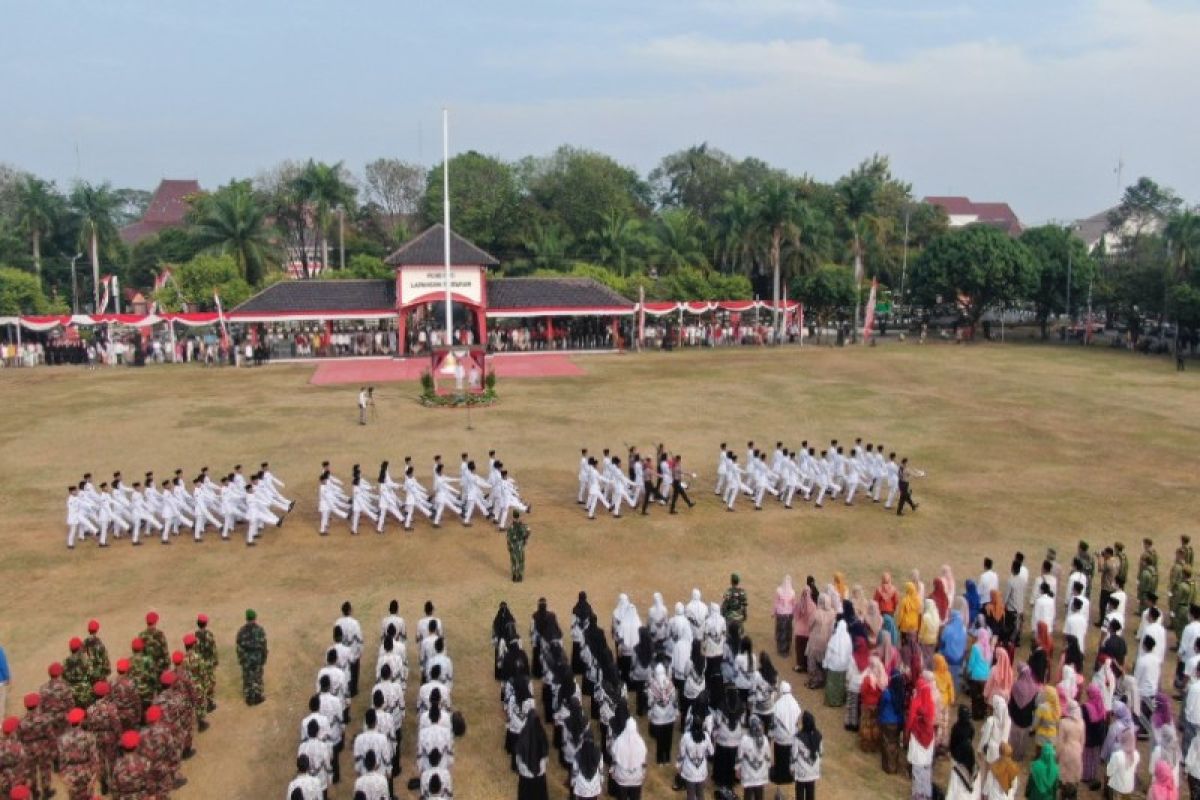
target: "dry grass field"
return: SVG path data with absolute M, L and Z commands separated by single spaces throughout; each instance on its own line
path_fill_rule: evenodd
M 1037 559 L 1049 544 L 1068 556 L 1081 536 L 1097 545 L 1121 538 L 1134 550 L 1143 534 L 1155 537 L 1166 560 L 1183 532 L 1196 533 L 1196 466 L 1200 443 L 1200 376 L 1174 373 L 1167 361 L 1058 348 L 892 344 L 871 349 L 809 348 L 586 357 L 584 378 L 502 382 L 502 404 L 473 412 L 470 432 L 463 412 L 423 409 L 414 402 L 415 383 L 381 386 L 377 424 L 357 426 L 353 387 L 310 387 L 310 366 L 281 365 L 242 371 L 172 367 L 92 372 L 52 369 L 0 372 L 0 635 L 15 674 L 7 711 L 43 680 L 47 663 L 65 656 L 67 643 L 95 615 L 114 658 L 125 655 L 147 609 L 155 608 L 174 646 L 200 610 L 209 614 L 221 648 L 219 707 L 184 771 L 190 781 L 178 798 L 277 798 L 294 771 L 295 737 L 340 602 L 350 598 L 369 636 L 394 596 L 411 625 L 431 598 L 444 619 L 457 674 L 454 695 L 470 726 L 454 767 L 456 797 L 477 800 L 515 797 L 515 782 L 501 757 L 502 720 L 491 670 L 490 623 L 498 602 L 507 599 L 525 625 L 539 595 L 565 618 L 578 590 L 585 587 L 603 620 L 624 591 L 644 610 L 657 590 L 672 604 L 696 586 L 716 600 L 735 570 L 751 596 L 750 630 L 757 647 L 771 649 L 770 598 L 784 573 L 826 581 L 839 569 L 854 583 L 874 586 L 882 570 L 930 573 L 949 562 L 960 580 L 978 574 L 984 554 L 1005 565 L 1016 548 Z M 129 480 L 152 467 L 161 478 L 180 465 L 189 477 L 204 463 L 217 470 L 268 459 L 299 504 L 281 531 L 269 530 L 257 549 L 209 536 L 201 546 L 182 536 L 171 546 L 64 549 L 64 488 L 86 470 L 104 477 L 121 468 Z M 480 458 L 495 447 L 534 506 L 525 583 L 511 584 L 503 540 L 489 525 L 428 527 L 352 537 L 341 523 L 327 539 L 316 536 L 315 489 L 319 462 L 327 457 L 344 478 L 355 461 L 371 476 L 381 460 L 413 455 L 424 480 L 435 452 L 455 464 L 462 449 Z M 914 486 L 921 511 L 899 519 L 874 505 L 749 509 L 726 515 L 709 492 L 718 443 L 826 441 L 857 437 L 886 443 L 929 474 Z M 650 447 L 662 440 L 698 473 L 695 510 L 588 522 L 574 502 L 579 447 Z M 800 687 L 799 702 L 814 709 L 827 738 L 822 797 L 907 797 L 907 785 L 880 772 L 876 756 L 864 757 L 816 695 Z M 266 704 L 250 709 L 240 702 L 233 638 L 246 607 L 255 607 L 270 637 Z M 670 771 L 651 769 L 646 798 L 670 797 Z M 403 755 L 406 779 L 412 772 L 413 720 L 410 714 Z M 566 797 L 553 764 L 551 797 Z M 349 798 L 346 780 L 331 796 Z

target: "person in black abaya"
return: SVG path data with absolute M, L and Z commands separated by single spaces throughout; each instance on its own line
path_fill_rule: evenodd
M 515 744 L 515 757 L 519 778 L 517 800 L 548 800 L 548 791 L 546 777 L 546 769 L 549 751 L 549 746 L 543 725 L 536 711 L 531 711 L 528 716 Z

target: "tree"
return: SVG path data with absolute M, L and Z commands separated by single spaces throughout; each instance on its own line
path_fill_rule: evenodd
M 810 273 L 796 280 L 793 284 L 793 295 L 803 303 L 806 313 L 818 323 L 818 331 L 855 302 L 857 294 L 853 272 L 850 268 L 835 264 L 825 264 Z
M 228 310 L 245 301 L 253 291 L 241 274 L 241 268 L 232 254 L 201 254 L 179 267 L 173 274 L 173 280 L 157 292 L 155 298 L 168 311 L 181 311 L 185 306 L 198 310 L 215 310 L 214 293 L 219 293 L 223 309 Z
M 1195 313 L 1196 305 L 1195 288 L 1186 284 L 1195 274 L 1195 267 L 1200 254 L 1200 215 L 1190 210 L 1170 214 L 1163 234 L 1168 244 L 1169 262 L 1167 266 L 1168 274 L 1165 279 L 1171 287 L 1168 299 L 1168 306 L 1177 320 L 1174 348 L 1178 353 L 1180 328 L 1186 323 L 1191 331 L 1196 331 Z
M 726 191 L 715 215 L 716 219 L 714 241 L 715 260 L 723 269 L 748 273 L 753 269 L 757 255 L 764 250 L 758 201 L 746 186 L 740 185 L 735 189 Z
M 133 246 L 126 278 L 131 285 L 144 288 L 151 286 L 164 265 L 179 265 L 193 258 L 200 249 L 188 231 L 182 228 L 165 228 L 157 234 L 141 240 Z
M 704 224 L 691 209 L 669 209 L 660 214 L 655 229 L 657 243 L 655 259 L 668 271 L 686 267 L 707 267 Z
M 557 222 L 552 221 L 547 223 L 535 222 L 531 234 L 524 242 L 524 246 L 532 255 L 532 260 L 535 266 L 544 270 L 560 271 L 565 268 L 568 249 L 572 241 L 571 235 L 563 230 Z
M 117 243 L 118 233 L 114 218 L 119 201 L 108 183 L 94 185 L 81 181 L 73 189 L 70 198 L 70 204 L 76 216 L 78 225 L 78 241 L 80 248 L 89 254 L 92 265 L 94 300 L 98 305 L 100 278 L 100 250 Z
M 364 186 L 366 199 L 377 204 L 389 217 L 418 213 L 426 187 L 427 171 L 423 166 L 392 158 L 379 158 L 366 165 L 364 172 Z
M 142 218 L 153 196 L 152 192 L 142 189 L 122 188 L 113 190 L 113 195 L 116 202 L 113 215 L 115 224 L 119 228 L 137 221 Z
M 500 252 L 510 249 L 521 243 L 519 220 L 520 199 L 515 172 L 512 166 L 496 158 L 471 151 L 450 158 L 451 228 L 487 251 Z M 428 226 L 443 221 L 443 169 L 441 164 L 429 172 L 421 212 Z
M 889 160 L 877 154 L 858 165 L 851 173 L 839 180 L 835 187 L 837 194 L 837 208 L 850 240 L 850 252 L 853 262 L 856 287 L 861 287 L 865 274 L 863 256 L 867 241 L 881 231 L 883 218 L 878 215 L 878 199 L 885 182 L 891 180 Z M 861 303 L 856 292 L 854 324 L 852 338 L 857 341 Z
M 310 159 L 297 178 L 297 194 L 310 205 L 315 216 L 318 241 L 322 254 L 322 264 L 329 269 L 328 241 L 333 211 L 339 207 L 345 212 L 353 212 L 356 190 L 350 177 L 340 161 L 332 165 Z
M 730 155 L 704 142 L 664 157 L 648 176 L 654 203 L 663 208 L 689 208 L 707 222 L 712 222 L 718 211 L 723 206 L 726 193 L 734 190 L 736 162 Z
M 1095 275 L 1094 263 L 1089 255 L 1085 244 L 1068 229 L 1055 225 L 1045 225 L 1025 230 L 1019 239 L 1028 250 L 1037 273 L 1037 281 L 1029 298 L 1034 306 L 1043 341 L 1048 338 L 1048 319 L 1051 314 L 1066 313 L 1073 316 L 1073 309 L 1083 297 Z M 1071 308 L 1067 305 L 1068 280 L 1070 284 Z
M 0 316 L 15 316 L 29 314 L 65 313 L 66 308 L 57 306 L 47 299 L 43 291 L 39 280 L 36 276 L 22 270 L 0 265 Z
M 1109 215 L 1109 224 L 1112 229 L 1118 231 L 1129 228 L 1126 238 L 1138 239 L 1159 222 L 1165 219 L 1180 208 L 1182 201 L 1173 190 L 1161 186 L 1150 178 L 1144 176 L 1125 189 L 1119 204 Z
M 783 180 L 775 180 L 764 187 L 758 207 L 760 224 L 769 236 L 768 252 L 773 273 L 772 294 L 774 306 L 773 327 L 778 330 L 782 248 L 785 242 L 794 245 L 799 243 L 801 233 L 800 220 L 804 212 L 794 186 Z
M 191 236 L 196 246 L 230 254 L 234 257 L 241 275 L 249 285 L 256 286 L 261 281 L 270 248 L 265 211 L 255 196 L 248 181 L 234 181 L 210 194 L 197 196 L 192 202 L 191 223 Z
M 52 183 L 32 176 L 25 176 L 24 180 L 17 183 L 14 189 L 14 202 L 16 209 L 16 224 L 30 239 L 33 263 L 38 280 L 42 279 L 41 247 L 43 238 L 53 230 L 64 211 L 64 202 Z
M 985 225 L 973 225 L 952 230 L 931 243 L 915 262 L 912 276 L 914 297 L 927 306 L 933 306 L 944 302 L 955 303 L 973 329 L 986 310 L 1011 305 L 1030 296 L 1037 283 L 1037 269 L 1026 247 L 999 229 Z
M 641 266 L 644 260 L 641 256 L 652 246 L 640 220 L 614 210 L 606 214 L 600 226 L 588 234 L 587 240 L 598 263 L 615 269 L 622 276 Z
M 621 165 L 608 156 L 592 151 L 562 145 L 546 159 L 524 159 L 519 166 L 520 177 L 530 200 L 560 222 L 576 242 L 586 241 L 587 236 L 606 215 L 614 213 L 628 217 L 647 213 L 648 190 L 634 169 Z
M 342 270 L 324 272 L 321 277 L 331 279 L 395 279 L 395 269 L 385 264 L 383 258 L 359 253 L 354 255 L 349 259 L 346 269 Z

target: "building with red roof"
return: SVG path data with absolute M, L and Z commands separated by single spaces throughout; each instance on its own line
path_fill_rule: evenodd
M 1023 228 L 1016 214 L 1006 202 L 975 202 L 964 196 L 929 196 L 924 198 L 925 203 L 942 208 L 947 213 L 950 228 L 964 227 L 973 224 L 984 224 L 999 228 L 1014 237 L 1020 235 Z
M 130 246 L 167 228 L 183 227 L 186 215 L 190 208 L 188 198 L 202 191 L 198 181 L 193 179 L 163 179 L 157 188 L 141 219 L 120 229 L 119 234 L 121 239 L 126 245 Z

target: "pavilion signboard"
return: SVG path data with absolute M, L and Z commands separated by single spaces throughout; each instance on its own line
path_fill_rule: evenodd
M 397 303 L 400 308 L 406 308 L 419 303 L 444 301 L 446 289 L 446 269 L 441 266 L 427 266 L 405 265 L 397 269 Z M 451 266 L 450 271 L 450 288 L 454 301 L 479 307 L 484 305 L 484 287 L 483 268 L 479 266 Z

